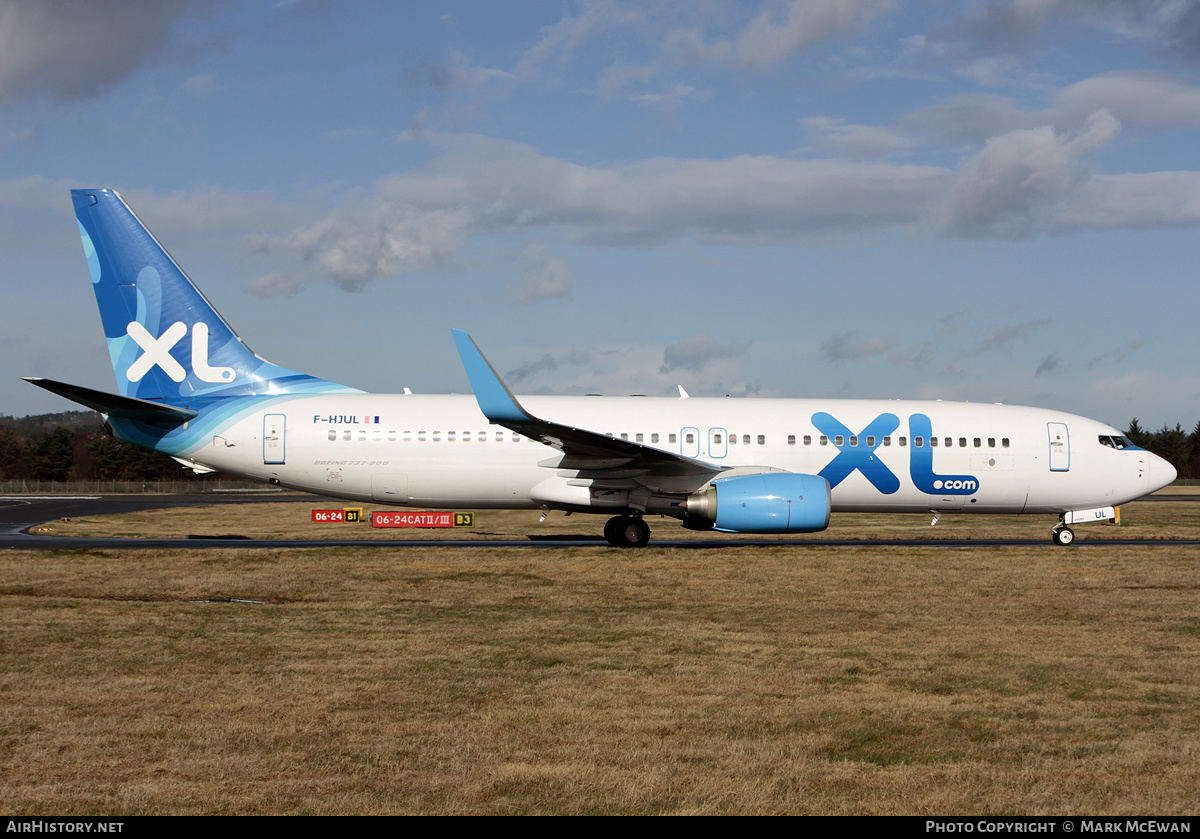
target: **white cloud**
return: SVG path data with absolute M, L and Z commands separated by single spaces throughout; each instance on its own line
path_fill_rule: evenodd
M 257 238 L 262 249 L 300 263 L 287 284 L 271 276 L 253 284 L 257 293 L 280 293 L 326 279 L 354 291 L 377 279 L 447 266 L 471 236 L 554 231 L 577 243 L 655 247 L 692 238 L 707 243 L 819 245 L 892 231 L 970 238 L 1019 238 L 1091 228 L 1180 226 L 1200 223 L 1200 173 L 1095 174 L 1091 157 L 1115 139 L 1121 126 L 1112 113 L 1100 108 L 1075 132 L 1059 132 L 1049 126 L 1008 131 L 991 138 L 955 170 L 875 161 L 809 160 L 760 155 L 713 160 L 659 158 L 594 167 L 543 155 L 527 145 L 471 135 L 441 135 L 431 139 L 442 153 L 425 166 L 381 178 L 367 193 L 347 193 L 335 209 L 291 233 Z M 567 275 L 560 266 L 509 290 L 523 300 L 567 294 Z
M 950 236 L 1020 238 L 1078 227 L 1080 219 L 1104 208 L 1090 205 L 1095 191 L 1089 189 L 1091 175 L 1084 163 L 1084 156 L 1112 140 L 1120 131 L 1120 123 L 1105 109 L 1093 113 L 1082 131 L 1072 136 L 1057 133 L 1050 126 L 1017 130 L 989 139 L 981 151 L 964 161 L 933 225 L 941 232 Z
M 1063 88 L 1058 94 L 1052 122 L 1063 127 L 1082 124 L 1090 114 L 1101 108 L 1106 108 L 1124 125 L 1135 125 L 1152 129 L 1179 128 L 1200 124 L 1200 86 L 1164 74 L 1147 71 L 1124 71 L 1100 74 Z
M 1003 324 L 995 327 L 984 337 L 962 353 L 963 357 L 971 358 L 1000 349 L 1006 349 L 1016 342 L 1023 340 L 1038 329 L 1050 323 L 1050 321 L 1042 319 L 1018 323 Z
M 797 51 L 813 44 L 852 33 L 888 10 L 890 3 L 886 0 L 791 0 L 787 2 L 768 2 L 741 31 L 732 37 L 720 36 L 707 41 L 700 27 L 679 28 L 668 34 L 664 50 L 678 61 L 729 64 L 747 69 L 762 69 L 781 62 Z
M 823 116 L 802 119 L 801 123 L 805 130 L 810 145 L 823 152 L 836 156 L 860 160 L 864 159 L 883 158 L 919 145 L 917 140 L 895 129 L 878 126 L 848 124 L 844 120 Z
M 512 75 L 521 79 L 527 79 L 538 75 L 543 64 L 554 58 L 569 58 L 575 49 L 598 34 L 614 28 L 637 23 L 643 19 L 643 14 L 636 6 L 610 0 L 581 0 L 578 5 L 579 13 L 565 17 L 544 29 L 542 39 L 522 57 Z
M 907 115 L 900 122 L 904 128 L 947 142 L 977 142 L 1015 130 L 1049 126 L 1060 132 L 1079 131 L 1091 116 L 1101 109 L 1107 110 L 1123 125 L 1155 130 L 1190 127 L 1200 123 L 1200 86 L 1162 73 L 1143 71 L 1122 71 L 1096 75 L 1053 92 L 1051 105 L 1045 108 L 1021 109 L 1008 97 L 980 94 L 959 96 Z
M 216 77 L 214 73 L 203 73 L 194 75 L 185 80 L 182 87 L 189 93 L 199 98 L 210 98 L 217 90 Z
M 821 354 L 830 362 L 857 361 L 888 353 L 895 344 L 894 339 L 887 337 L 879 337 L 860 340 L 854 340 L 861 330 L 856 329 L 832 336 L 823 343 L 820 348 Z
M 676 81 L 664 89 L 656 92 L 628 95 L 629 100 L 643 106 L 652 108 L 658 111 L 666 117 L 673 117 L 687 100 L 705 101 L 711 98 L 711 91 L 700 91 Z
M 522 282 L 509 284 L 505 293 L 517 303 L 525 304 L 554 299 L 570 299 L 574 288 L 574 273 L 566 261 L 549 253 L 542 243 L 532 243 L 522 250 L 522 258 L 526 265 L 526 277 Z
M 735 359 L 745 354 L 750 346 L 749 342 L 731 341 L 723 344 L 718 341 L 712 333 L 700 333 L 666 347 L 663 353 L 663 362 L 658 371 L 663 374 L 684 370 L 697 372 L 715 361 Z
M 915 208 L 936 198 L 944 188 L 946 170 L 923 166 L 798 160 L 766 156 L 711 160 L 650 159 L 600 168 L 544 156 L 527 145 L 468 135 L 438 137 L 444 153 L 429 166 L 379 179 L 369 195 L 348 194 L 341 206 L 301 231 L 260 240 L 272 253 L 296 258 L 303 266 L 290 275 L 298 286 L 324 277 L 355 291 L 370 281 L 443 265 L 472 234 L 563 230 L 582 243 L 661 245 L 690 235 L 711 242 L 817 242 L 844 235 L 905 227 L 916 220 Z M 278 279 L 265 278 L 252 287 L 259 293 L 280 293 Z
M 89 97 L 134 72 L 146 59 L 163 48 L 171 36 L 172 26 L 188 6 L 187 0 L 164 0 L 150 4 L 137 0 L 108 0 L 102 3 L 78 2 L 30 2 L 23 0 L 0 0 L 0 103 L 8 103 L 40 94 L 63 100 Z

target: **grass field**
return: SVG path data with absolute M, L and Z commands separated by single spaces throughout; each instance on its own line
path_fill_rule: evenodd
M 1001 548 L 761 546 L 681 549 L 415 547 L 5 552 L 0 562 L 0 810 L 15 814 L 266 813 L 656 813 L 1195 814 L 1200 767 L 1200 547 L 1057 547 L 1045 545 Z M 1045 538 L 1052 519 L 947 518 L 931 530 L 927 516 L 877 519 L 836 516 L 828 536 L 927 535 L 1005 534 Z M 1079 537 L 1200 535 L 1200 503 L 1177 501 L 1129 505 L 1122 527 L 1081 526 Z M 225 533 L 370 533 L 370 526 L 309 524 L 311 501 L 287 513 L 257 504 L 219 512 Z M 211 511 L 172 517 L 137 515 L 55 524 L 56 532 L 217 532 Z M 480 513 L 478 532 L 528 532 L 537 515 Z M 599 520 L 554 516 L 542 527 L 596 533 Z M 215 596 L 261 603 L 211 602 Z

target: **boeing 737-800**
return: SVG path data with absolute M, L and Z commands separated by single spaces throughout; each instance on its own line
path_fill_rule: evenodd
M 93 188 L 71 192 L 118 387 L 119 395 L 38 378 L 29 381 L 100 412 L 114 436 L 169 455 L 198 472 L 218 470 L 285 487 L 353 501 L 436 508 L 536 509 L 606 514 L 605 539 L 616 547 L 642 546 L 650 539 L 646 515 L 674 516 L 690 528 L 748 534 L 817 532 L 827 528 L 831 511 L 896 512 L 960 512 L 1058 515 L 1053 541 L 1068 545 L 1074 538 L 1071 524 L 1113 518 L 1116 506 L 1170 484 L 1177 475 L 1170 463 L 1130 443 L 1118 430 L 1087 418 L 1044 409 L 996 404 L 863 400 L 691 398 L 680 388 L 679 398 L 514 396 L 466 332 L 451 331 L 474 395 L 371 394 L 273 365 L 249 350 L 115 191 Z

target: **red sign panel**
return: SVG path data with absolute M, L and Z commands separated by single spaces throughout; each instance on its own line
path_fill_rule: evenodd
M 314 509 L 312 512 L 312 521 L 315 523 L 342 523 L 346 521 L 346 515 L 344 510 L 338 509 L 318 510 Z
M 448 528 L 455 526 L 455 513 L 447 511 L 427 511 L 405 512 L 377 511 L 372 513 L 372 527 L 384 527 Z

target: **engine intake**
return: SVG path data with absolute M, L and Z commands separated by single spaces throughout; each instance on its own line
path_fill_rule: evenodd
M 780 472 L 717 479 L 705 488 L 687 497 L 686 511 L 689 516 L 712 523 L 713 529 L 735 533 L 803 533 L 824 531 L 828 526 L 830 513 L 830 490 L 828 481 L 820 476 Z

